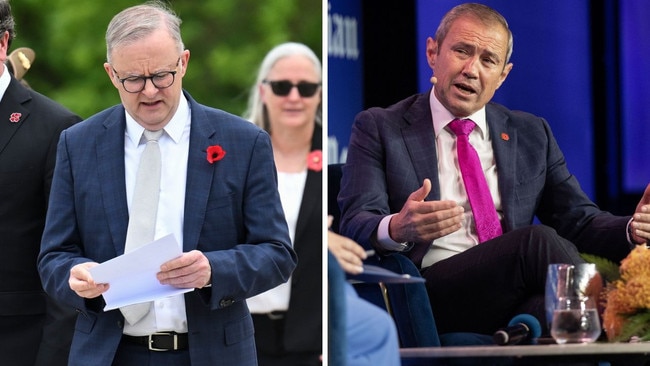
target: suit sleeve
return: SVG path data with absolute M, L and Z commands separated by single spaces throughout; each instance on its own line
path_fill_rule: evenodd
M 547 122 L 541 118 L 547 145 L 545 165 L 545 174 L 540 176 L 543 180 L 542 194 L 538 198 L 539 206 L 535 213 L 541 222 L 556 229 L 559 234 L 577 245 L 579 251 L 593 254 L 615 260 L 619 260 L 626 256 L 630 249 L 625 233 L 625 226 L 630 217 L 620 217 L 601 210 L 586 194 L 581 188 L 577 179 L 568 169 L 564 156 L 555 139 Z M 536 179 L 531 178 L 529 184 L 535 184 Z
M 71 290 L 68 283 L 70 270 L 76 264 L 91 261 L 83 257 L 75 215 L 75 201 L 73 193 L 73 183 L 72 174 L 66 141 L 66 131 L 63 131 L 59 140 L 56 157 L 56 161 L 45 227 L 41 245 L 41 250 L 38 257 L 38 268 L 45 291 L 56 300 L 69 305 L 77 309 L 86 309 L 85 302 Z
M 382 140 L 387 138 L 378 127 L 378 123 L 372 111 L 365 111 L 358 114 L 352 128 L 346 163 L 343 167 L 343 171 L 338 202 L 341 209 L 341 219 L 340 230 L 342 235 L 352 238 L 367 249 L 374 248 L 377 227 L 382 218 L 396 209 L 389 206 L 388 196 L 387 177 L 385 170 L 386 162 L 385 149 L 382 145 Z

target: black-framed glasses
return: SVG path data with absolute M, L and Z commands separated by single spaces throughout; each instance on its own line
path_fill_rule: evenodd
M 130 93 L 138 93 L 145 89 L 147 79 L 151 80 L 152 84 L 158 89 L 164 89 L 173 85 L 177 71 L 167 71 L 161 72 L 148 76 L 132 76 L 124 78 L 120 78 L 117 76 L 117 72 L 113 67 L 113 71 L 117 79 L 123 86 L 124 90 Z M 176 63 L 177 65 L 180 61 L 180 57 Z
M 313 97 L 322 83 L 314 83 L 302 81 L 297 84 L 293 84 L 290 80 L 279 80 L 275 81 L 263 80 L 263 83 L 270 85 L 271 89 L 275 95 L 280 96 L 287 96 L 291 91 L 293 87 L 296 87 L 301 97 Z

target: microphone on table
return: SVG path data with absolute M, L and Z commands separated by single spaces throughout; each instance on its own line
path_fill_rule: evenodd
M 539 321 L 534 316 L 527 314 L 521 314 L 516 316 L 509 322 L 508 327 L 502 328 L 494 333 L 493 338 L 494 342 L 498 345 L 511 345 L 518 344 L 524 341 L 528 343 L 541 336 L 541 326 Z

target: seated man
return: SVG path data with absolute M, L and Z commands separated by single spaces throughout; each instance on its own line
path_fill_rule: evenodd
M 530 114 L 511 111 L 490 101 L 513 67 L 509 61 L 512 51 L 513 39 L 506 20 L 495 10 L 481 4 L 462 4 L 445 15 L 433 38 L 427 38 L 426 51 L 428 63 L 435 75 L 432 79 L 433 87 L 429 92 L 412 96 L 386 109 L 372 108 L 359 114 L 354 122 L 338 200 L 342 212 L 340 233 L 379 253 L 403 251 L 421 268 L 439 333 L 470 332 L 491 334 L 518 313 L 531 313 L 545 325 L 543 294 L 548 263 L 581 263 L 580 251 L 619 261 L 627 255 L 633 245 L 643 243 L 650 237 L 650 185 L 632 217 L 617 217 L 601 210 L 589 199 L 567 168 L 564 158 L 545 120 Z M 536 216 L 543 225 L 531 225 Z

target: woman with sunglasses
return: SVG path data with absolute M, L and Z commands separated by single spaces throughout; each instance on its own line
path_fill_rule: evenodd
M 320 365 L 319 357 L 322 353 L 322 186 L 321 63 L 313 51 L 303 44 L 295 43 L 284 43 L 273 48 L 265 57 L 260 67 L 256 82 L 251 91 L 246 118 L 263 128 L 270 134 L 273 148 L 278 179 L 278 187 L 293 246 L 298 258 L 298 265 L 287 283 L 247 300 L 248 305 L 253 315 L 259 366 L 290 365 Z

